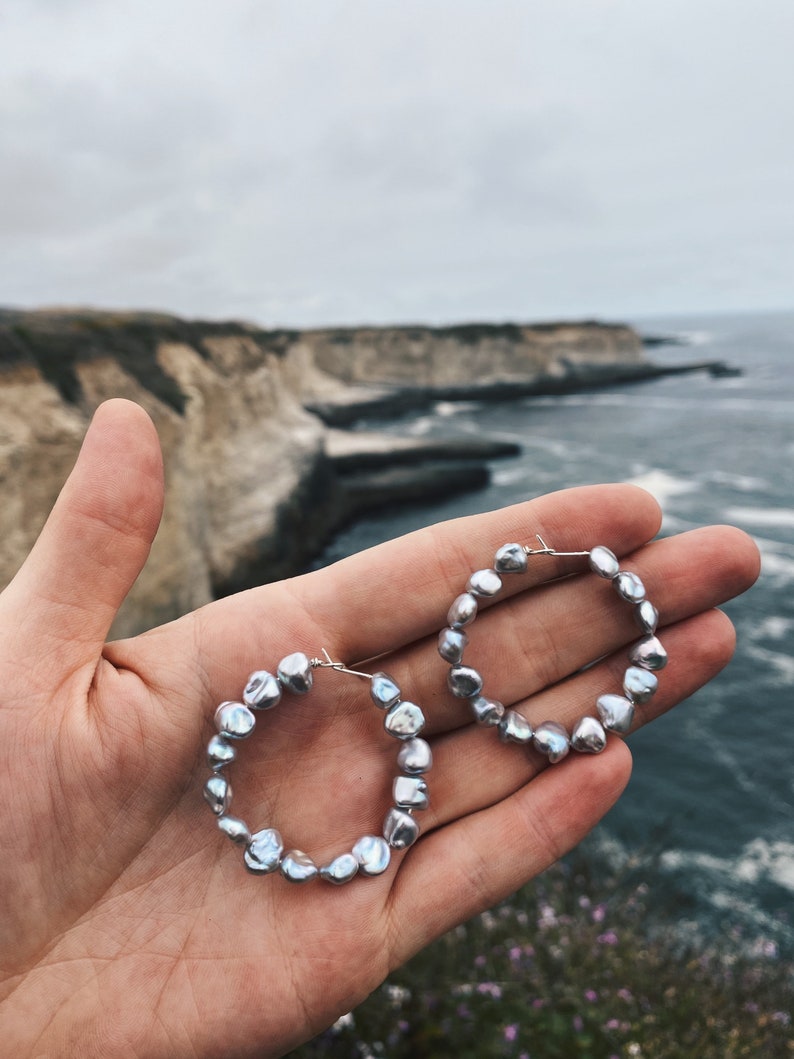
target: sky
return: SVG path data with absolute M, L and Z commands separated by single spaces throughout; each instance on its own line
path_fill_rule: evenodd
M 72 305 L 165 310 L 188 316 L 250 319 L 266 326 L 578 318 L 633 318 L 653 314 L 794 307 L 794 4 L 785 0 L 228 0 L 2 0 L 0 7 L 0 306 Z

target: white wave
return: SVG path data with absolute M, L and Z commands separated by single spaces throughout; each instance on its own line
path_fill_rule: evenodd
M 723 858 L 703 852 L 676 849 L 665 851 L 660 858 L 663 867 L 668 870 L 687 870 L 693 867 L 706 872 L 757 886 L 761 881 L 771 881 L 785 889 L 794 892 L 794 843 L 783 840 L 770 840 L 759 837 L 748 842 L 736 858 Z
M 730 473 L 730 472 L 716 470 L 700 476 L 704 482 L 719 485 L 740 492 L 766 492 L 769 487 L 767 482 L 762 479 L 750 476 Z
M 415 437 L 423 437 L 430 433 L 435 426 L 435 417 L 429 416 L 421 416 L 411 422 L 407 430 L 408 434 Z
M 755 659 L 763 663 L 768 672 L 773 671 L 768 678 L 771 685 L 775 687 L 787 687 L 794 686 L 794 658 L 789 654 L 774 651 L 761 647 L 756 644 L 747 644 L 746 649 L 748 654 Z
M 577 458 L 584 454 L 584 450 L 556 438 L 549 438 L 537 435 L 522 438 L 524 448 L 534 448 L 542 450 L 559 459 Z
M 438 401 L 433 406 L 433 413 L 438 416 L 446 418 L 481 410 L 481 403 L 476 401 L 464 401 L 455 402 L 449 401 Z
M 773 578 L 779 587 L 787 585 L 794 581 L 794 557 L 790 557 L 773 548 L 768 546 L 768 542 L 762 542 L 755 538 L 755 542 L 760 547 L 762 562 L 762 571 L 765 579 Z
M 752 526 L 794 528 L 794 509 L 784 508 L 769 508 L 735 506 L 725 509 L 725 516 L 729 521 Z
M 713 342 L 715 337 L 715 333 L 705 330 L 686 330 L 677 333 L 689 346 L 699 346 L 709 344 Z
M 491 480 L 493 485 L 502 487 L 505 486 L 515 485 L 521 482 L 530 482 L 530 470 L 525 467 L 513 467 L 511 468 L 500 468 L 496 469 L 491 472 Z M 537 480 L 533 475 L 532 482 Z
M 778 615 L 769 615 L 757 623 L 750 631 L 750 638 L 755 641 L 760 639 L 777 640 L 782 640 L 788 637 L 794 627 L 794 621 Z
M 698 484 L 695 480 L 679 478 L 661 469 L 656 468 L 639 474 L 627 480 L 630 483 L 641 487 L 653 495 L 663 508 L 672 497 L 690 493 L 698 489 Z

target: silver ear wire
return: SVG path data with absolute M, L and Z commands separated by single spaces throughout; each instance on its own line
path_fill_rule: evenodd
M 341 662 L 336 662 L 332 660 L 327 650 L 323 647 L 322 652 L 324 659 L 316 658 L 310 659 L 310 664 L 312 668 L 326 668 L 331 669 L 337 672 L 362 677 L 371 680 L 373 679 L 373 675 L 362 671 L 358 671 L 348 668 Z
M 528 546 L 524 546 L 524 551 L 527 556 L 538 555 L 542 554 L 552 556 L 589 556 L 589 550 L 579 551 L 558 551 L 548 546 L 540 535 L 536 534 L 537 539 L 542 547 L 538 548 L 532 548 Z

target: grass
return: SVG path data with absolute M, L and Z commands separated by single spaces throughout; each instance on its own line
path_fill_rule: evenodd
M 539 1059 L 651 1059 L 774 1059 L 794 1056 L 792 1017 L 794 964 L 781 958 L 774 942 L 764 938 L 746 939 L 736 927 L 726 927 L 715 941 L 686 938 L 660 907 L 641 872 L 610 872 L 603 863 L 577 858 L 557 866 L 503 904 L 449 933 L 391 976 L 367 1001 L 316 1039 L 291 1053 L 293 1059 L 423 1059 L 427 1057 Z

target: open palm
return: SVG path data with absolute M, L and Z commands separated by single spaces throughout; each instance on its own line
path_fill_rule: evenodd
M 471 724 L 469 712 L 449 694 L 435 643 L 450 601 L 502 543 L 542 536 L 561 551 L 607 544 L 642 577 L 661 613 L 669 659 L 656 699 L 637 713 L 640 724 L 668 709 L 714 675 L 731 657 L 733 628 L 714 606 L 749 587 L 757 572 L 757 553 L 747 537 L 729 528 L 701 530 L 645 546 L 658 530 L 659 511 L 652 497 L 628 485 L 581 488 L 412 534 L 316 573 L 230 597 L 134 639 L 104 643 L 115 613 L 146 559 L 162 505 L 162 467 L 154 428 L 138 407 L 116 400 L 99 409 L 73 473 L 33 553 L 0 600 L 0 1033 L 9 1055 L 257 1056 L 282 1054 L 361 1001 L 390 971 L 438 934 L 516 889 L 577 843 L 616 800 L 630 775 L 630 752 L 616 736 L 596 758 L 578 754 L 553 767 Z M 206 747 L 217 703 L 238 697 L 249 673 L 298 650 L 316 656 L 325 647 L 337 660 L 392 672 L 407 697 L 423 705 L 435 759 L 420 841 L 379 876 L 336 887 L 319 882 L 296 888 L 277 876 L 256 877 L 244 871 L 241 852 L 220 833 L 202 798 Z M 396 751 L 363 681 L 322 670 L 309 696 L 289 696 L 264 715 L 234 764 L 235 810 L 255 829 L 269 825 L 321 862 L 348 848 L 360 835 L 377 833 L 389 803 Z M 531 719 L 570 722 L 591 711 L 596 695 L 619 688 L 627 645 L 638 637 L 626 606 L 577 560 L 539 556 L 526 575 L 508 579 L 503 601 L 485 611 L 472 631 L 467 660 L 487 674 L 487 689 Z

